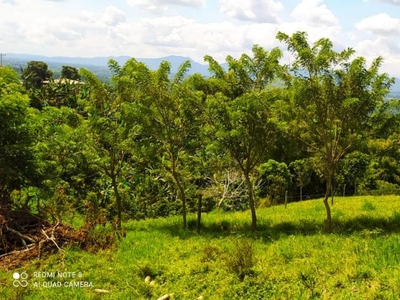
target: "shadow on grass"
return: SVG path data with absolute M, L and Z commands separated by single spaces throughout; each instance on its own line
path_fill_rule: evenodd
M 184 230 L 181 223 L 160 224 L 153 227 L 155 230 L 166 233 L 174 237 L 178 237 L 182 239 L 187 239 L 198 235 L 211 238 L 215 238 L 233 236 L 245 236 L 249 238 L 261 239 L 265 241 L 273 241 L 289 235 L 297 235 L 308 236 L 326 233 L 326 225 L 324 221 L 320 221 L 307 219 L 300 219 L 294 222 L 290 221 L 285 221 L 276 223 L 266 220 L 259 220 L 256 232 L 250 230 L 250 222 L 238 222 L 234 220 L 228 220 L 208 221 L 202 224 L 200 235 L 196 230 L 196 220 L 188 219 L 188 229 Z M 360 233 L 360 234 L 379 235 L 390 233 L 400 233 L 400 213 L 396 212 L 391 217 L 383 218 L 384 217 L 360 216 L 349 219 L 333 219 L 333 234 L 349 235 Z

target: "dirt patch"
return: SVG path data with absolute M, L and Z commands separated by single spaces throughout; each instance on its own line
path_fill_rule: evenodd
M 63 248 L 68 245 L 75 245 L 85 250 L 93 252 L 109 247 L 115 243 L 115 235 L 93 235 L 92 231 L 97 224 L 95 223 L 88 223 L 83 227 L 77 230 L 63 224 L 59 223 L 52 224 L 39 215 L 33 214 L 27 210 L 13 210 L 4 207 L 0 207 L 0 267 L 5 270 L 11 270 L 30 260 L 43 257 L 58 251 L 63 253 Z

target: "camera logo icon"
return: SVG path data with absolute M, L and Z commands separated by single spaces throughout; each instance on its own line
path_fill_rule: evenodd
M 14 273 L 13 274 L 13 280 L 14 278 L 13 285 L 15 287 L 27 287 L 28 285 L 28 280 L 27 282 L 28 276 L 29 275 L 25 272 L 20 273 L 16 272 Z

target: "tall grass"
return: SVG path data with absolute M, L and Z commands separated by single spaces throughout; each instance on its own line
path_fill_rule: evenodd
M 117 250 L 100 251 L 96 255 L 83 252 L 72 247 L 67 249 L 63 260 L 58 254 L 22 267 L 17 271 L 31 273 L 41 271 L 79 271 L 83 273 L 82 280 L 93 281 L 94 288 L 36 288 L 32 286 L 33 278 L 29 280 L 30 285 L 26 288 L 13 288 L 12 272 L 0 273 L 0 299 L 156 299 L 166 294 L 172 294 L 172 299 L 251 299 L 398 299 L 400 292 L 400 197 L 396 196 L 336 198 L 332 209 L 334 230 L 332 234 L 325 234 L 325 211 L 321 200 L 290 203 L 286 208 L 279 206 L 258 210 L 259 229 L 254 232 L 250 230 L 250 212 L 227 213 L 219 211 L 204 214 L 201 235 L 195 231 L 195 215 L 188 216 L 189 229 L 185 231 L 181 228 L 181 219 L 176 217 L 126 222 L 127 237 L 120 242 Z M 109 290 L 109 294 L 99 294 L 95 289 Z

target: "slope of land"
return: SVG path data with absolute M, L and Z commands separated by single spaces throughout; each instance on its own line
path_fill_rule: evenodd
M 181 219 L 177 217 L 139 221 L 126 222 L 127 237 L 121 241 L 117 249 L 100 251 L 96 254 L 91 254 L 72 247 L 45 260 L 33 260 L 30 265 L 22 266 L 14 271 L 27 277 L 28 287 L 12 286 L 16 282 L 11 271 L 0 273 L 0 299 L 156 299 L 167 294 L 174 299 L 397 299 L 400 292 L 400 196 L 360 197 L 336 198 L 333 206 L 334 234 L 326 234 L 323 229 L 325 212 L 322 202 L 318 200 L 289 204 L 286 210 L 283 206 L 262 209 L 258 210 L 259 228 L 256 232 L 249 231 L 250 212 L 225 213 L 216 211 L 203 216 L 204 225 L 201 235 L 195 232 L 195 217 L 191 216 L 189 223 L 192 229 L 181 231 Z

